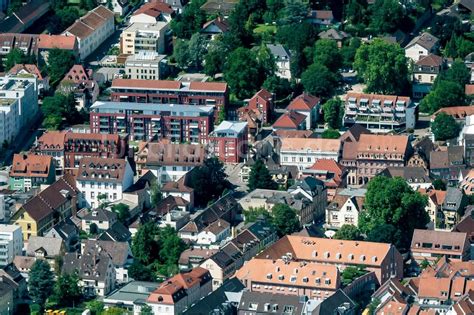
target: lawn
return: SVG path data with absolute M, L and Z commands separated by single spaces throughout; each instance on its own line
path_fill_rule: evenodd
M 274 25 L 258 24 L 256 28 L 254 30 L 255 33 L 266 33 L 264 32 L 276 33 L 276 26 Z

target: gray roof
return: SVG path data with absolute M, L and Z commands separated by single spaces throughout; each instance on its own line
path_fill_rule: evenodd
M 297 314 L 301 314 L 303 309 L 304 304 L 301 302 L 301 298 L 296 295 L 288 295 L 273 293 L 268 293 L 254 292 L 244 291 L 239 305 L 239 313 L 244 312 L 250 310 L 254 313 L 261 314 L 272 313 L 271 311 L 274 305 L 277 307 L 278 314 Z M 293 312 L 291 313 L 289 312 L 285 313 L 283 309 L 293 307 Z M 265 311 L 265 304 L 270 305 L 270 311 Z M 249 306 L 252 305 L 252 308 Z
M 61 253 L 63 242 L 62 238 L 45 237 L 35 236 L 31 236 L 28 242 L 27 253 L 28 256 L 35 256 L 36 251 L 42 248 L 46 253 L 46 257 L 52 257 L 61 255 Z
M 346 33 L 345 32 L 336 30 L 337 29 L 330 28 L 330 29 L 323 31 L 318 34 L 321 39 L 344 40 L 343 39 L 350 37 L 351 36 Z
M 57 233 L 63 240 L 67 240 L 73 236 L 79 234 L 79 230 L 77 226 L 74 224 L 70 218 L 68 218 L 64 220 L 55 225 L 51 230 L 46 236 L 49 236 L 53 230 L 57 232 Z
M 425 168 L 419 167 L 388 167 L 382 171 L 381 175 L 393 178 L 394 177 L 400 177 L 404 178 L 407 182 L 412 183 L 431 183 L 431 180 L 424 169 Z
M 238 122 L 228 121 L 224 121 L 217 126 L 216 126 L 212 134 L 217 134 L 218 137 L 220 133 L 224 133 L 228 135 L 226 136 L 235 136 L 235 137 L 243 131 L 247 125 L 247 122 Z
M 118 220 L 117 219 L 117 215 L 113 212 L 106 210 L 98 208 L 96 209 L 91 211 L 85 215 L 82 219 L 82 220 L 93 221 L 105 221 L 109 222 Z
M 320 187 L 324 187 L 325 186 L 324 182 L 320 180 L 313 177 L 308 176 L 301 180 L 298 180 L 287 190 L 291 192 L 299 187 L 308 192 L 313 192 L 317 190 L 318 186 Z
M 365 197 L 365 195 L 367 191 L 367 189 L 363 188 L 353 188 L 349 187 L 338 191 L 337 194 L 337 195 L 350 196 L 361 197 Z
M 405 48 L 406 49 L 416 44 L 418 44 L 428 50 L 431 50 L 438 43 L 439 39 L 429 33 L 425 32 L 418 36 L 417 36 L 411 40 Z
M 463 206 L 464 193 L 460 189 L 453 187 L 448 187 L 446 191 L 446 195 L 442 206 L 444 210 L 447 210 L 456 211 L 462 206 Z
M 77 253 L 65 253 L 62 272 L 70 274 L 78 270 L 79 277 L 82 279 L 100 281 L 105 281 L 107 272 L 109 268 L 109 264 L 112 265 L 112 259 L 108 253 L 98 247 L 87 247 L 81 254 Z
M 291 56 L 290 52 L 284 47 L 280 44 L 275 44 L 277 45 L 271 44 L 266 44 L 267 47 L 275 58 L 278 60 L 276 61 L 285 60 L 289 60 Z
M 138 300 L 146 300 L 150 294 L 152 292 L 161 284 L 153 282 L 136 281 L 132 281 L 127 284 L 123 287 L 114 291 L 104 299 L 104 303 L 115 303 L 115 301 L 124 303 L 125 304 L 131 304 Z
M 117 113 L 121 110 L 129 111 L 138 110 L 142 110 L 144 114 L 154 114 L 154 112 L 170 112 L 171 115 L 180 116 L 197 117 L 211 114 L 214 110 L 214 106 L 204 106 L 188 105 L 168 104 L 143 103 L 125 102 L 97 101 L 91 106 L 91 111 L 101 113 Z
M 338 314 L 339 314 L 338 309 L 341 308 L 345 308 L 348 313 L 353 313 L 348 311 L 350 310 L 355 311 L 356 305 L 352 299 L 345 293 L 340 288 L 333 294 L 327 298 L 322 301 L 317 301 L 320 303 L 318 307 L 316 307 L 316 311 L 311 314 L 314 315 Z M 307 302 L 307 306 L 313 301 L 315 300 L 311 300 Z
M 108 241 L 122 242 L 126 242 L 130 240 L 131 236 L 130 232 L 121 222 L 117 221 L 107 230 L 102 233 L 99 238 L 99 240 Z
M 131 254 L 130 245 L 126 242 L 119 242 L 99 240 L 87 240 L 85 245 L 86 249 L 94 246 L 98 246 L 104 250 L 110 255 L 115 266 L 123 266 L 126 264 L 127 260 L 132 258 Z
M 271 225 L 266 222 L 262 220 L 261 221 L 257 221 L 251 224 L 247 229 L 261 241 L 266 238 L 273 233 L 277 233 L 276 232 L 271 226 Z

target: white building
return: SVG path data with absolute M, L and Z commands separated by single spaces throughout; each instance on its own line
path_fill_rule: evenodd
M 115 20 L 113 12 L 101 5 L 97 7 L 79 19 L 67 29 L 63 34 L 71 36 L 76 36 L 79 48 L 79 55 L 82 61 L 83 60 L 99 47 L 103 42 L 113 34 L 115 30 L 114 23 Z
M 3 267 L 13 262 L 14 256 L 22 256 L 23 243 L 23 239 L 21 227 L 16 225 L 8 225 L 0 224 L 0 266 Z
M 353 189 L 349 188 L 341 191 L 336 195 L 326 209 L 326 214 L 325 227 L 328 229 L 338 229 L 347 224 L 357 226 L 360 213 L 363 211 L 363 206 L 365 198 L 366 189 Z
M 111 5 L 113 9 L 113 12 L 117 15 L 122 16 L 127 13 L 128 13 L 131 7 L 129 1 L 127 0 L 111 0 Z M 107 1 L 105 0 L 101 0 L 100 3 L 101 4 L 107 7 Z
M 163 78 L 166 66 L 166 55 L 160 55 L 154 51 L 139 51 L 137 54 L 128 56 L 125 63 L 125 75 L 130 79 L 159 80 Z
M 312 166 L 318 159 L 331 159 L 336 161 L 339 161 L 341 150 L 341 141 L 337 139 L 307 138 L 281 138 L 280 159 L 280 163 L 283 165 L 297 166 L 300 171 Z
M 141 51 L 150 51 L 157 52 L 161 54 L 165 53 L 168 43 L 167 41 L 170 35 L 169 22 L 156 22 L 152 24 L 144 23 L 133 23 L 122 32 L 121 37 L 121 53 L 129 55 L 133 55 Z
M 78 188 L 84 196 L 85 202 L 84 207 L 95 208 L 99 206 L 99 198 L 103 196 L 103 201 L 113 202 L 123 199 L 123 192 L 133 184 L 133 171 L 128 161 L 124 159 L 100 158 L 83 158 L 80 163 L 76 179 Z
M 291 79 L 290 63 L 291 57 L 291 53 L 284 47 L 280 44 L 267 44 L 266 46 L 274 57 L 277 69 L 275 75 L 282 78 L 287 79 Z
M 37 115 L 38 107 L 37 81 L 35 77 L 6 76 L 0 78 L 0 143 L 3 143 L 5 140 L 11 143 L 23 128 L 27 127 Z
M 196 243 L 197 245 L 206 246 L 216 245 L 216 248 L 219 248 L 219 245 L 222 241 L 231 236 L 230 224 L 226 221 L 222 219 L 219 219 L 204 228 L 201 232 L 198 233 Z
M 422 56 L 427 56 L 431 53 L 435 53 L 439 46 L 439 39 L 431 34 L 425 32 L 418 36 L 412 39 L 405 47 L 405 56 L 413 62 L 417 62 Z

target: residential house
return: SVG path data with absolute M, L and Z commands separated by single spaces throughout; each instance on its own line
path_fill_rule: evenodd
M 387 133 L 394 130 L 400 130 L 414 128 L 418 118 L 418 105 L 412 102 L 412 100 L 408 97 L 393 95 L 384 95 L 349 92 L 346 97 L 345 102 L 345 111 L 343 119 L 344 126 L 350 127 L 355 124 L 359 124 L 374 132 L 380 132 Z
M 133 79 L 137 79 L 158 80 L 162 78 L 167 75 L 166 55 L 160 55 L 155 51 L 140 51 L 133 55 L 128 56 L 125 62 L 125 74 L 128 78 Z
M 334 20 L 333 12 L 330 10 L 310 10 L 306 18 L 306 20 L 313 24 L 324 27 L 325 26 L 329 26 L 333 24 Z
M 248 134 L 247 138 L 248 138 L 249 143 L 255 143 L 258 139 L 258 138 L 263 126 L 263 114 L 257 109 L 251 109 L 247 107 L 241 107 L 237 110 L 239 121 L 247 123 Z
M 464 148 L 461 146 L 449 146 L 447 147 L 441 147 L 438 151 L 434 151 L 430 152 L 430 177 L 437 179 L 441 179 L 447 182 L 451 185 L 457 185 L 460 180 L 460 175 L 465 168 L 464 155 Z
M 429 33 L 425 32 L 413 38 L 405 47 L 405 56 L 415 63 L 421 59 L 422 57 L 427 56 L 432 53 L 436 53 L 436 52 L 439 47 L 439 39 Z
M 436 227 L 441 227 L 442 211 L 441 209 L 444 203 L 446 195 L 446 191 L 431 189 L 428 190 L 422 189 L 417 190 L 422 194 L 428 196 L 428 203 L 425 209 L 428 214 L 430 218 L 430 222 L 427 226 L 431 229 L 434 229 Z
M 40 95 L 45 92 L 49 90 L 49 78 L 43 76 L 41 72 L 35 64 L 17 64 L 8 71 L 9 75 L 18 77 L 23 76 L 32 76 L 36 77 L 38 87 L 37 88 Z
M 401 167 L 405 166 L 412 150 L 407 136 L 399 135 L 384 135 L 360 134 L 358 141 L 345 142 L 343 145 L 343 152 L 341 164 L 348 169 L 347 181 L 347 185 L 352 186 L 356 186 L 365 184 L 372 178 L 377 175 L 387 167 Z
M 286 110 L 296 112 L 302 114 L 306 116 L 306 129 L 312 129 L 316 127 L 316 124 L 319 118 L 320 104 L 320 98 L 313 96 L 309 94 L 304 93 L 293 99 L 287 107 Z
M 260 112 L 263 116 L 262 123 L 266 124 L 270 123 L 273 113 L 274 105 L 274 95 L 265 89 L 261 89 L 253 96 L 248 101 L 246 107 L 243 108 Z
M 56 259 L 63 256 L 65 252 L 65 248 L 64 243 L 61 238 L 44 237 L 38 236 L 31 236 L 28 241 L 26 251 L 26 255 L 30 257 L 35 257 L 35 259 L 45 259 L 51 266 L 51 268 L 60 268 L 61 266 L 56 265 L 57 261 Z
M 203 10 L 208 16 L 217 15 L 221 16 L 228 17 L 233 10 L 237 3 L 235 0 L 208 0 L 201 6 L 201 10 Z M 166 1 L 170 1 L 172 0 L 168 0 Z
M 140 52 L 155 52 L 161 54 L 163 54 L 167 52 L 170 46 L 170 31 L 169 22 L 158 21 L 151 24 L 135 22 L 130 25 L 122 31 L 120 43 L 120 50 L 122 54 L 130 55 L 134 55 Z
M 46 237 L 53 238 L 61 239 L 64 243 L 65 249 L 68 252 L 76 251 L 78 249 L 79 241 L 79 228 L 74 224 L 70 218 L 66 218 L 66 219 L 53 226 L 49 232 L 45 234 Z
M 426 170 L 421 167 L 388 167 L 379 174 L 390 178 L 400 177 L 404 179 L 413 190 L 424 189 L 429 189 L 432 185 L 432 181 L 427 174 Z
M 344 143 L 349 142 L 358 142 L 362 134 L 371 134 L 370 130 L 359 124 L 355 124 L 348 129 L 348 130 L 343 133 L 339 139 Z
M 474 256 L 474 217 L 472 209 L 471 210 L 466 212 L 465 216 L 459 221 L 453 229 L 452 231 L 456 232 L 467 233 L 468 238 L 471 245 L 471 255 L 470 259 L 472 260 Z
M 356 314 L 357 304 L 349 296 L 344 290 L 339 289 L 329 297 L 322 300 L 312 299 L 306 301 L 304 307 L 303 312 L 312 312 L 311 314 L 315 315 L 334 314 L 338 313 L 342 315 L 352 315 Z
M 200 33 L 206 35 L 212 40 L 216 39 L 216 37 L 225 33 L 228 32 L 230 27 L 228 21 L 223 18 L 219 15 L 218 17 L 205 23 L 202 27 Z
M 219 219 L 206 226 L 203 230 L 197 234 L 197 240 L 195 243 L 196 245 L 204 247 L 214 247 L 214 246 L 218 248 L 222 242 L 230 236 L 231 232 L 230 228 L 230 224 L 226 221 L 221 219 Z
M 23 249 L 23 237 L 22 230 L 20 226 L 14 225 L 0 224 L 0 266 L 3 267 L 11 264 L 16 256 L 21 256 Z
M 106 210 L 99 208 L 97 208 L 85 214 L 81 219 L 81 230 L 82 230 L 88 233 L 95 233 L 108 230 L 110 228 L 117 222 L 117 216 L 114 212 Z M 97 232 L 91 232 L 91 225 L 94 224 L 97 228 Z
M 103 233 L 99 235 L 98 240 L 104 241 L 121 242 L 130 242 L 131 240 L 131 232 L 119 221 L 118 221 L 113 224 L 106 230 L 102 232 Z
M 288 130 L 304 130 L 308 129 L 306 122 L 307 116 L 294 111 L 288 111 L 290 112 L 286 112 L 277 119 L 272 126 L 273 130 L 281 130 L 279 129 Z
M 2 314 L 9 315 L 13 315 L 14 313 L 15 306 L 16 306 L 14 298 L 15 287 L 14 283 L 12 283 L 4 276 L 0 276 L 0 313 Z
M 67 50 L 71 52 L 76 56 L 80 55 L 79 54 L 79 46 L 77 38 L 75 36 L 61 35 L 43 34 L 39 34 L 37 38 L 37 44 L 38 54 L 43 61 L 48 65 L 48 59 L 50 50 L 54 49 L 58 49 Z
M 132 7 L 132 3 L 127 0 L 112 0 L 110 3 L 111 9 L 114 13 L 115 15 L 119 16 L 123 16 L 129 12 Z M 101 0 L 98 2 L 106 7 L 110 7 L 107 3 L 107 1 Z
M 106 308 L 117 307 L 124 308 L 130 312 L 140 313 L 141 307 L 146 304 L 144 303 L 150 294 L 152 292 L 160 285 L 158 282 L 130 281 L 122 287 L 114 291 L 108 296 L 104 297 L 103 302 Z
M 14 154 L 13 160 L 9 175 L 10 176 L 9 185 L 11 189 L 26 191 L 39 186 L 42 184 L 50 184 L 54 182 L 55 178 L 55 168 L 53 160 L 50 156 L 39 156 L 30 154 L 26 155 L 20 154 Z
M 18 211 L 11 217 L 11 222 L 17 225 L 21 226 L 24 241 L 26 241 L 32 236 L 44 236 L 54 225 L 76 213 L 77 209 L 77 205 L 81 202 L 82 197 L 79 190 L 76 187 L 76 181 L 72 175 L 66 174 L 58 180 L 22 205 Z
M 157 1 L 149 1 L 151 2 L 146 2 L 138 9 L 134 12 L 130 18 L 130 23 L 144 23 L 151 24 L 162 21 L 165 22 L 170 22 L 174 16 L 174 11 L 170 5 L 165 2 Z
M 93 73 L 92 69 L 85 69 L 83 65 L 75 64 L 64 77 L 60 83 L 58 89 L 65 94 L 73 93 L 76 101 L 76 108 L 79 110 L 83 108 L 87 109 L 96 101 L 99 94 L 99 87 L 97 82 L 93 78 Z
M 338 161 L 341 153 L 341 141 L 337 139 L 307 138 L 281 138 L 280 159 L 281 165 L 293 165 L 298 166 L 300 172 L 305 169 L 312 166 L 318 159 L 330 159 Z
M 0 55 L 5 56 L 11 51 L 16 48 L 21 50 L 25 55 L 36 55 L 38 52 L 37 41 L 38 43 L 38 35 L 34 34 L 9 33 L 5 32 L 5 33 L 1 32 L 0 35 Z
M 438 75 L 445 67 L 445 60 L 441 57 L 433 54 L 429 54 L 429 55 L 421 57 L 413 66 L 413 89 L 413 97 L 417 99 L 421 99 L 429 93 L 435 80 Z
M 199 266 L 202 262 L 211 256 L 218 252 L 218 249 L 214 249 L 204 248 L 203 249 L 191 247 L 182 252 L 179 259 L 178 264 L 180 271 L 187 271 Z
M 173 142 L 188 142 L 194 144 L 205 144 L 208 140 L 208 135 L 213 129 L 214 106 L 208 106 L 183 105 L 165 104 L 151 104 L 120 102 L 106 102 L 98 101 L 91 106 L 90 121 L 91 131 L 95 133 L 110 134 L 130 134 L 130 140 L 138 141 L 139 140 L 146 141 L 167 139 Z
M 429 164 L 430 156 L 431 152 L 435 150 L 435 146 L 429 137 L 424 137 L 419 140 L 414 142 L 413 143 L 413 155 L 409 159 L 407 163 L 407 167 L 421 167 L 427 171 L 429 170 Z
M 413 235 L 410 249 L 412 257 L 418 264 L 426 260 L 431 263 L 436 262 L 440 257 L 445 256 L 451 260 L 456 261 L 465 261 L 470 259 L 470 245 L 466 233 L 442 231 L 415 229 Z
M 466 207 L 468 203 L 468 198 L 461 189 L 454 187 L 448 187 L 446 191 L 446 195 L 444 199 L 443 205 L 441 206 L 441 210 L 438 214 L 439 221 L 440 227 L 451 230 L 458 222 L 463 215 Z
M 64 260 L 62 268 L 62 272 L 65 274 L 70 274 L 74 272 L 78 272 L 79 281 L 78 285 L 81 287 L 84 295 L 90 297 L 98 296 L 103 297 L 112 292 L 115 288 L 116 278 L 115 270 L 112 258 L 109 253 L 103 250 L 98 246 L 85 246 L 81 252 L 82 253 L 66 253 L 64 256 Z
M 431 121 L 435 121 L 434 120 L 438 114 L 443 113 L 444 113 L 454 118 L 456 122 L 463 124 L 465 123 L 466 119 L 466 117 L 473 115 L 474 115 L 474 108 L 471 106 L 451 106 L 453 107 L 448 107 L 442 108 L 435 112 L 431 117 Z
M 76 179 L 78 188 L 82 193 L 84 197 L 84 202 L 83 207 L 88 207 L 95 208 L 99 206 L 99 202 L 101 197 L 105 198 L 104 201 L 115 201 L 123 199 L 123 192 L 133 184 L 133 172 L 127 159 L 102 158 L 92 157 L 86 157 L 81 159 Z
M 77 38 L 79 51 L 79 56 L 81 60 L 85 59 L 103 43 L 108 38 L 112 35 L 115 30 L 114 21 L 115 17 L 113 12 L 105 7 L 100 5 L 76 21 L 67 29 L 63 33 L 63 35 L 74 36 Z
M 156 211 L 158 218 L 160 227 L 170 226 L 176 230 L 180 229 L 190 221 L 190 214 L 187 210 L 187 201 L 179 197 L 168 196 L 160 202 L 152 212 Z
M 318 159 L 311 167 L 307 168 L 302 171 L 303 176 L 310 176 L 322 181 L 323 181 L 325 186 L 327 190 L 328 201 L 330 201 L 334 198 L 337 189 L 345 186 L 346 177 L 347 173 L 345 167 L 335 161 L 331 159 Z
M 212 277 L 208 270 L 198 267 L 190 271 L 190 272 L 178 274 L 166 280 L 147 297 L 146 302 L 152 309 L 153 314 L 173 315 L 182 313 L 185 309 L 209 294 L 212 290 Z
M 320 39 L 324 39 L 333 40 L 337 42 L 337 44 L 338 48 L 342 48 L 344 41 L 351 37 L 350 36 L 350 35 L 343 31 L 337 30 L 333 28 L 329 28 L 319 33 L 318 35 Z
M 252 166 L 257 162 L 257 158 L 262 160 L 267 168 L 271 176 L 273 181 L 277 182 L 279 189 L 286 190 L 291 183 L 298 178 L 299 174 L 298 166 L 292 165 L 294 166 L 280 165 L 278 157 L 275 155 L 273 153 L 271 157 L 262 157 L 260 156 L 250 157 L 243 165 L 240 171 L 240 177 L 242 182 L 247 183 L 249 178 Z
M 276 71 L 275 75 L 281 78 L 291 80 L 292 76 L 290 69 L 291 59 L 291 55 L 290 51 L 280 44 L 266 44 L 267 48 L 273 56 L 276 64 Z
M 325 226 L 329 229 L 340 229 L 344 225 L 351 225 L 358 226 L 359 218 L 362 211 L 364 211 L 364 205 L 366 190 L 361 188 L 355 189 L 347 188 L 337 192 L 335 196 L 326 208 L 326 215 Z
M 330 266 L 331 265 L 337 266 L 340 271 L 344 270 L 347 266 L 354 266 L 365 265 L 367 270 L 375 272 L 378 282 L 382 284 L 391 278 L 396 278 L 401 279 L 403 275 L 403 260 L 401 255 L 393 245 L 388 244 L 360 241 L 352 241 L 311 237 L 292 235 L 287 235 L 282 238 L 256 256 L 256 260 L 275 260 L 280 259 L 284 256 L 299 263 L 318 263 Z
M 193 172 L 188 172 L 177 181 L 175 182 L 167 182 L 160 188 L 164 198 L 169 197 L 167 196 L 172 196 L 176 198 L 181 198 L 188 202 L 188 208 L 191 212 L 194 208 L 194 189 L 189 186 L 189 182 L 191 178 L 190 174 Z
M 230 256 L 222 250 L 216 253 L 205 260 L 199 266 L 206 269 L 210 272 L 212 279 L 212 291 L 214 291 L 220 287 L 224 282 L 232 277 L 237 269 L 235 259 Z
M 302 224 L 310 224 L 314 221 L 320 218 L 324 217 L 326 207 L 327 203 L 327 190 L 324 184 L 321 180 L 311 177 L 306 177 L 300 180 L 296 180 L 294 184 L 287 189 L 289 193 L 294 196 L 299 196 L 301 195 L 307 198 L 312 202 L 313 206 L 311 210 L 312 216 L 301 218 Z
M 171 143 L 164 141 L 159 142 L 148 142 L 137 152 L 136 159 L 137 169 L 142 172 L 149 170 L 156 176 L 158 184 L 163 185 L 169 182 L 177 181 L 194 168 L 202 165 L 205 159 L 205 149 L 203 145 L 195 144 Z
M 223 82 L 200 82 L 194 81 L 190 82 L 157 80 L 153 81 L 147 80 L 117 79 L 112 81 L 111 92 L 111 101 L 122 102 L 157 103 L 166 104 L 180 104 L 198 106 L 206 106 L 204 105 L 214 106 L 215 110 L 215 118 L 217 118 L 220 110 L 228 107 L 229 99 L 229 91 L 227 83 Z
M 240 122 L 222 121 L 209 135 L 209 147 L 210 154 L 217 157 L 221 161 L 225 163 L 239 163 L 244 158 L 245 158 L 248 152 L 248 128 L 246 122 Z
M 310 262 L 303 264 L 297 261 L 293 261 L 285 259 L 279 259 L 275 260 L 269 259 L 260 259 L 254 258 L 248 262 L 236 272 L 236 276 L 246 287 L 250 292 L 271 293 L 275 292 L 290 295 L 300 296 L 304 295 L 310 298 L 321 299 L 327 298 L 335 292 L 341 285 L 339 271 L 336 265 L 330 264 L 326 265 L 320 263 Z

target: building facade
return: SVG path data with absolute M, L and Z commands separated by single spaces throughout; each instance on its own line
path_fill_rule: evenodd
M 297 166 L 300 171 L 310 167 L 319 159 L 331 159 L 337 162 L 339 160 L 341 152 L 341 144 L 340 140 L 336 139 L 306 138 L 281 138 L 280 158 L 280 162 L 282 165 Z
M 145 23 L 136 23 L 132 23 L 130 26 L 123 30 L 121 37 L 121 53 L 128 55 L 134 55 L 140 52 L 156 52 L 163 55 L 167 49 L 170 36 L 169 22 L 156 22 L 151 24 Z
M 12 166 L 9 173 L 9 185 L 11 189 L 27 191 L 35 187 L 38 187 L 43 184 L 52 184 L 55 180 L 55 166 L 52 157 L 48 156 L 41 156 L 30 154 L 26 155 L 20 154 L 15 154 L 13 158 Z
M 125 63 L 125 73 L 129 79 L 135 79 L 159 80 L 165 75 L 166 71 L 166 64 L 164 59 L 167 55 L 159 55 L 155 52 L 149 51 L 141 51 L 134 55 L 128 56 Z
M 244 158 L 245 158 L 248 151 L 248 128 L 246 122 L 237 122 L 223 121 L 220 125 L 216 127 L 214 131 L 209 134 L 209 148 L 210 154 L 215 156 L 225 163 L 238 163 Z
M 12 263 L 15 256 L 21 256 L 23 249 L 23 236 L 21 227 L 16 225 L 12 225 L 0 224 L 0 266 L 3 267 Z

